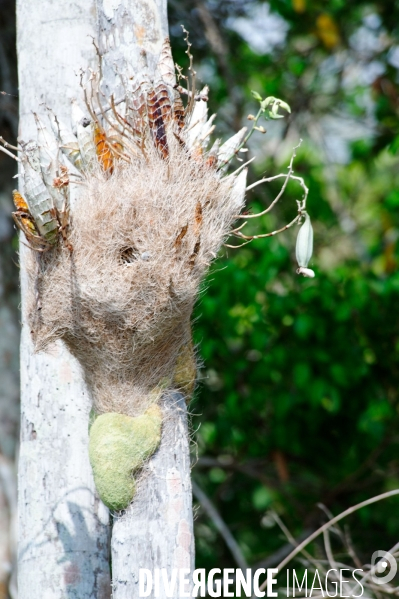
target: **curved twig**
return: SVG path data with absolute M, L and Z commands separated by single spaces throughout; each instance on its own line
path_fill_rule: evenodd
M 277 569 L 280 571 L 285 566 L 310 543 L 325 531 L 342 519 L 362 508 L 382 500 L 399 494 L 399 488 L 376 496 L 352 506 L 326 523 L 309 536 L 308 538 L 301 543 L 279 564 Z M 260 587 L 260 591 L 264 590 L 267 584 L 267 577 Z
M 285 176 L 285 180 L 279 193 L 270 205 L 266 209 L 259 213 L 247 216 L 237 215 L 237 218 L 256 218 L 261 216 L 271 211 L 276 204 L 284 193 L 290 178 L 300 181 L 301 186 L 304 190 L 304 194 L 303 203 L 304 201 L 303 209 L 305 209 L 307 196 L 309 191 L 305 184 L 303 178 L 293 175 L 293 162 L 296 155 L 296 150 L 301 146 L 302 141 L 300 138 L 299 144 L 294 147 L 288 169 L 288 173 L 286 175 L 280 174 L 268 178 L 264 178 L 247 187 L 246 192 L 253 188 L 262 183 L 269 182 Z
M 222 536 L 237 564 L 243 571 L 248 567 L 245 559 L 238 544 L 234 538 L 226 524 L 213 504 L 201 488 L 192 480 L 192 487 L 193 493 L 207 514 L 211 519 L 217 529 Z

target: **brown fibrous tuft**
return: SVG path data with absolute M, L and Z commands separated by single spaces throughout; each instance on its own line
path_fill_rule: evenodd
M 62 243 L 40 256 L 32 254 L 30 273 L 32 295 L 28 312 L 36 349 L 41 350 L 57 339 L 62 339 L 81 364 L 98 413 L 113 411 L 134 416 L 143 412 L 160 390 L 173 387 L 173 374 L 179 353 L 190 341 L 190 318 L 202 278 L 231 228 L 237 207 L 231 200 L 234 178 L 223 178 L 203 160 L 195 161 L 173 136 L 168 135 L 169 154 L 166 160 L 156 146 L 149 152 L 131 158 L 130 162 L 115 160 L 112 176 L 99 166 L 85 174 L 83 184 L 78 186 L 78 200 L 73 202 L 68 237 L 72 251 Z

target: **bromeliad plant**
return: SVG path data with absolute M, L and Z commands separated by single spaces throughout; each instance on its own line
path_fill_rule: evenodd
M 105 504 L 116 511 L 126 508 L 136 493 L 132 473 L 140 469 L 159 444 L 164 413 L 163 406 L 171 392 L 179 390 L 190 396 L 195 379 L 195 360 L 192 346 L 190 319 L 200 284 L 222 244 L 232 235 L 248 242 L 258 237 L 273 235 L 305 219 L 298 237 L 299 273 L 312 277 L 307 265 L 311 255 L 311 225 L 306 210 L 307 189 L 302 179 L 293 175 L 293 153 L 287 174 L 265 179 L 247 187 L 247 162 L 229 175 L 228 167 L 255 131 L 265 131 L 258 124 L 261 117 L 280 118 L 279 108 L 289 111 L 288 105 L 276 98 L 256 98 L 261 105 L 249 133 L 245 127 L 222 145 L 218 139 L 209 147 L 215 115 L 208 117 L 207 101 L 208 87 L 197 92 L 189 43 L 187 51 L 190 61 L 188 78 L 173 63 L 169 39 L 165 39 L 155 77 L 124 78 L 121 98 L 107 97 L 102 88 L 101 58 L 98 72 L 81 73 L 85 111 L 76 101 L 72 103 L 72 128 L 48 110 L 49 129 L 35 114 L 38 133 L 37 142 L 19 143 L 18 149 L 23 193 L 14 191 L 15 221 L 31 250 L 29 258 L 30 296 L 27 315 L 36 349 L 44 349 L 52 342 L 60 338 L 80 363 L 93 400 L 93 415 L 90 432 L 90 458 L 98 491 Z M 241 231 L 249 220 L 270 211 L 285 191 L 290 178 L 299 181 L 304 191 L 295 219 L 278 231 L 249 237 Z M 259 214 L 241 215 L 246 190 L 277 177 L 284 177 L 283 189 L 269 208 Z M 244 217 L 245 222 L 237 227 L 232 223 Z

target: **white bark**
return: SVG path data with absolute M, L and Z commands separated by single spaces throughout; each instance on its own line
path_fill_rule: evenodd
M 139 597 L 138 573 L 141 567 L 152 571 L 156 568 L 165 568 L 170 581 L 172 568 L 194 569 L 194 543 L 189 451 L 189 439 L 186 406 L 182 397 L 176 394 L 171 402 L 164 406 L 165 418 L 161 446 L 149 463 L 148 474 L 143 478 L 132 505 L 123 516 L 115 520 L 112 535 L 113 599 L 135 599 Z M 115 65 L 122 74 L 138 76 L 146 69 L 149 75 L 153 75 L 164 38 L 168 35 L 166 0 L 98 0 L 100 50 L 104 60 L 103 70 L 106 90 L 119 98 L 118 80 L 114 74 Z M 181 596 L 177 590 L 173 596 L 177 599 Z M 143 61 L 143 50 L 147 57 Z
M 110 582 L 108 552 L 109 533 L 108 512 L 97 498 L 88 457 L 88 419 L 90 401 L 77 363 L 60 343 L 55 346 L 51 354 L 34 355 L 29 330 L 24 320 L 21 345 L 21 445 L 19 467 L 19 599 L 38 597 L 45 599 L 108 599 L 110 595 Z M 25 141 L 36 137 L 32 110 L 44 113 L 43 101 L 66 121 L 70 115 L 70 99 L 80 94 L 77 74 L 78 68 L 93 65 L 95 54 L 90 37 L 96 35 L 96 16 L 94 0 L 82 2 L 17 0 L 20 101 L 20 135 Z M 25 247 L 21 246 L 22 309 L 27 285 L 24 267 Z
M 90 402 L 78 366 L 60 342 L 50 355 L 33 355 L 29 330 L 24 322 L 21 342 L 22 380 L 22 423 L 19 474 L 19 599 L 38 597 L 45 599 L 107 599 L 110 591 L 108 563 L 108 512 L 97 498 L 88 459 L 88 442 L 87 425 Z M 133 505 L 114 525 L 112 554 L 114 583 L 114 599 L 138 598 L 137 574 L 139 568 L 166 568 L 170 579 L 172 568 L 192 568 L 194 552 L 190 475 L 189 442 L 185 403 L 179 395 L 165 408 L 168 415 L 160 448 L 149 464 L 149 474 L 143 479 Z M 94 66 L 94 51 L 89 35 L 96 38 L 94 0 L 76 3 L 65 0 L 38 3 L 31 0 L 18 0 L 18 53 L 19 57 L 21 136 L 25 141 L 35 135 L 31 111 L 44 102 L 66 121 L 69 116 L 69 99 L 80 95 L 77 77 L 73 75 L 81 67 Z M 99 0 L 97 5 L 100 49 L 104 56 L 104 70 L 108 91 L 117 94 L 117 82 L 112 73 L 115 64 L 122 71 L 129 63 L 136 75 L 143 67 L 141 49 L 146 51 L 149 73 L 153 72 L 167 29 L 166 0 Z M 24 246 L 21 250 L 22 271 L 21 276 L 23 298 L 27 282 L 23 268 Z
M 169 582 L 171 578 L 173 569 L 187 569 L 192 572 L 194 568 L 194 544 L 188 427 L 185 400 L 178 393 L 165 405 L 164 412 L 165 418 L 161 446 L 148 465 L 148 472 L 142 480 L 132 505 L 122 517 L 114 521 L 112 539 L 113 599 L 135 599 L 139 597 L 139 569 L 147 569 L 154 573 L 155 569 L 166 569 Z M 179 599 L 178 584 L 173 599 Z M 188 584 L 185 590 L 190 590 L 192 585 Z M 160 598 L 164 596 L 161 586 Z
M 164 38 L 168 35 L 167 0 L 97 0 L 99 32 L 99 48 L 104 60 L 103 65 L 103 72 L 105 83 L 108 93 L 113 93 L 118 97 L 119 81 L 118 72 L 126 76 L 136 75 L 145 68 L 147 62 L 149 74 L 154 73 L 156 65 Z M 142 56 L 144 50 L 146 58 Z

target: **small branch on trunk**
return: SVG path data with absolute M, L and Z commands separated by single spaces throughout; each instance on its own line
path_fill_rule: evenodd
M 212 521 L 216 528 L 223 538 L 238 566 L 240 568 L 244 571 L 248 567 L 246 561 L 238 544 L 231 533 L 228 527 L 211 501 L 202 489 L 198 485 L 196 482 L 192 481 L 193 494 L 199 502 L 201 506 Z

